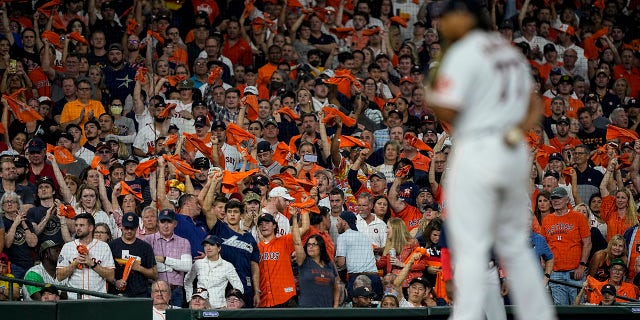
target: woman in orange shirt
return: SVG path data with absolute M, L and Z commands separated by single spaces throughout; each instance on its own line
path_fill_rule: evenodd
M 615 157 L 609 161 L 606 172 L 600 185 L 600 189 L 602 197 L 601 212 L 601 216 L 607 225 L 607 241 L 609 241 L 616 235 L 622 235 L 630 227 L 638 225 L 638 215 L 634 199 L 630 190 L 626 188 L 619 188 L 614 195 L 610 195 L 609 190 L 609 186 L 612 182 L 612 178 L 614 174 L 619 175 L 618 162 Z M 621 180 L 621 178 L 615 181 Z

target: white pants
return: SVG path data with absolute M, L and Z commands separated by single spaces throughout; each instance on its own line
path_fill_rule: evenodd
M 471 140 L 456 141 L 451 161 L 451 169 L 448 179 L 447 189 L 448 203 L 447 234 L 451 250 L 456 290 L 454 308 L 451 319 L 456 320 L 484 319 L 485 313 L 486 291 L 485 274 L 490 256 L 490 249 L 494 249 L 505 269 L 510 280 L 510 290 L 516 309 L 517 319 L 537 319 L 546 320 L 555 319 L 554 310 L 548 296 L 544 291 L 542 271 L 535 259 L 529 240 L 529 225 L 530 213 L 527 209 L 528 194 L 527 189 L 528 174 L 531 164 L 524 144 L 511 149 L 504 144 L 502 136 L 496 135 L 489 135 Z

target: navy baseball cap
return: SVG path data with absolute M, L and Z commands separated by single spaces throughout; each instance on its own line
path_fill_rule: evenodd
M 139 218 L 135 213 L 131 212 L 128 212 L 123 215 L 122 220 L 122 227 L 125 228 L 137 228 L 139 225 Z
M 176 219 L 175 220 L 176 213 L 172 210 L 168 209 L 164 209 L 160 211 L 158 215 L 158 221 L 168 220 L 171 221 L 175 221 Z

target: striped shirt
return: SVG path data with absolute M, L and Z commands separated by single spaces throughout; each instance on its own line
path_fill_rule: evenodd
M 100 292 L 107 293 L 106 280 L 99 275 L 95 270 L 85 266 L 83 269 L 76 269 L 68 278 L 70 287 Z M 99 240 L 93 239 L 91 243 L 86 247 L 89 249 L 89 254 L 100 266 L 111 269 L 115 269 L 115 266 L 112 253 L 108 244 Z M 57 268 L 61 268 L 69 266 L 79 255 L 77 249 L 80 241 L 76 239 L 65 244 L 62 249 L 58 261 Z M 71 293 L 68 299 L 98 299 L 98 298 L 86 295 L 79 297 L 75 294 Z
M 190 271 L 192 266 L 191 246 L 188 240 L 173 234 L 168 240 L 161 236 L 159 232 L 144 236 L 143 240 L 151 245 L 156 256 L 164 256 L 166 259 L 164 263 L 157 262 L 158 274 L 158 279 L 167 281 L 171 285 L 183 286 L 185 273 Z

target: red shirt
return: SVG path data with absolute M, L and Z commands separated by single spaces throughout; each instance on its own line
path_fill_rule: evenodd
M 236 43 L 233 45 L 230 44 L 230 40 L 228 40 L 226 36 L 225 39 L 223 49 L 223 55 L 230 59 L 233 64 L 241 64 L 247 66 L 253 65 L 253 54 L 250 46 L 243 38 L 238 38 Z

